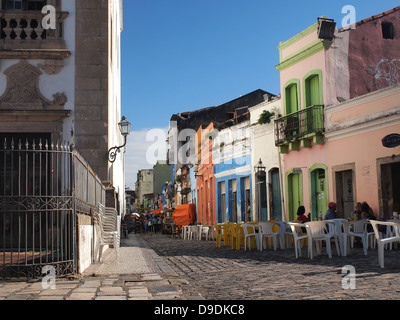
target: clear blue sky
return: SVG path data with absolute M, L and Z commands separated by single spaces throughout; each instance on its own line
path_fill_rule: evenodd
M 154 163 L 146 163 L 146 137 L 145 132 L 152 128 L 167 128 L 172 114 L 222 104 L 260 88 L 275 94 L 280 94 L 280 85 L 279 72 L 274 68 L 279 62 L 279 53 L 277 47 L 280 41 L 285 41 L 316 22 L 319 16 L 326 15 L 336 21 L 338 27 L 342 27 L 343 14 L 341 9 L 346 5 L 353 5 L 356 10 L 356 21 L 384 12 L 399 5 L 399 1 L 385 0 L 283 1 L 249 0 L 124 0 L 124 29 L 122 33 L 122 112 L 132 124 L 132 133 L 129 137 L 126 152 L 126 177 L 127 185 L 134 189 L 137 170 L 152 168 Z M 160 157 L 165 160 L 165 154 Z
M 131 122 L 134 130 L 145 128 L 166 127 L 172 114 L 220 104 L 224 103 L 257 89 L 262 89 L 275 94 L 279 93 L 279 72 L 274 68 L 278 63 L 278 46 L 280 41 L 285 41 L 303 30 L 315 22 L 318 16 L 327 15 L 332 18 L 341 26 L 343 5 L 353 5 L 356 9 L 357 21 L 393 8 L 399 5 L 399 1 L 384 0 L 340 1 L 284 1 L 248 0 L 124 0 L 124 29 L 122 35 L 122 110 Z

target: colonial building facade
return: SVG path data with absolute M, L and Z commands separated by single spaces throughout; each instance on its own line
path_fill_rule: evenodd
M 109 163 L 107 153 L 110 148 L 124 143 L 118 126 L 121 116 L 120 83 L 120 34 L 122 30 L 122 0 L 97 1 L 63 0 L 34 1 L 30 0 L 1 0 L 0 5 L 0 136 L 2 140 L 2 172 L 9 172 L 1 177 L 1 185 L 13 185 L 2 193 L 2 204 L 11 201 L 22 204 L 25 198 L 42 203 L 38 208 L 30 206 L 11 212 L 3 211 L 2 220 L 7 230 L 14 230 L 16 220 L 10 220 L 12 215 L 31 214 L 33 220 L 25 225 L 35 230 L 30 234 L 19 235 L 27 238 L 31 249 L 42 251 L 50 245 L 43 241 L 42 214 L 56 210 L 62 220 L 64 212 L 56 206 L 49 208 L 48 196 L 60 201 L 59 205 L 69 212 L 77 207 L 77 229 L 72 225 L 73 230 L 63 230 L 64 223 L 56 225 L 51 233 L 55 237 L 67 236 L 71 232 L 77 232 L 77 242 L 71 242 L 71 255 L 68 260 L 74 264 L 73 271 L 82 271 L 96 259 L 92 241 L 94 234 L 91 210 L 101 203 L 115 208 L 123 214 L 125 199 L 124 164 L 123 153 L 118 156 L 113 164 Z M 72 206 L 70 202 L 71 197 L 79 198 L 79 204 Z M 15 249 L 15 242 L 8 245 L 11 251 Z
M 282 118 L 275 120 L 276 144 L 284 159 L 284 168 L 285 200 L 288 220 L 296 219 L 296 210 L 303 204 L 313 220 L 326 213 L 329 200 L 338 202 L 338 216 L 349 218 L 356 202 L 368 201 L 378 216 L 387 217 L 399 206 L 393 195 L 394 190 L 398 190 L 397 179 L 398 173 L 396 149 L 385 148 L 382 144 L 382 140 L 391 133 L 400 132 L 397 110 L 398 104 L 395 99 L 400 79 L 399 74 L 400 39 L 395 33 L 400 27 L 400 6 L 394 9 L 361 21 L 350 27 L 339 29 L 335 28 L 335 22 L 323 16 L 319 21 L 297 35 L 279 44 L 280 64 L 276 67 L 280 71 L 282 100 Z

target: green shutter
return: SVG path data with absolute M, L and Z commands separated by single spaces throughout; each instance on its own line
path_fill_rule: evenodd
M 305 83 L 306 87 L 306 107 L 307 107 L 320 104 L 320 94 L 319 81 L 319 77 L 320 76 L 316 75 L 307 79 Z
M 297 85 L 295 84 L 293 84 L 286 88 L 286 114 L 290 114 L 295 112 L 298 111 L 298 100 Z

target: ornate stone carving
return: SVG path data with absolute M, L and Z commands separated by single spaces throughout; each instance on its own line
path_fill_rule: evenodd
M 7 87 L 4 93 L 0 98 L 0 109 L 12 109 L 16 110 L 37 109 L 41 110 L 44 109 L 63 109 L 67 101 L 67 96 L 63 93 L 57 93 L 53 95 L 54 99 L 52 102 L 41 94 L 39 87 L 39 78 L 42 73 L 39 69 L 29 64 L 24 60 L 21 61 L 7 69 L 4 73 L 7 77 Z

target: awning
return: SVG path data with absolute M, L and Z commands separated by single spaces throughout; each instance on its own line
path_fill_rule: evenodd
M 179 226 L 186 225 L 190 225 L 195 223 L 196 221 L 196 205 L 194 204 L 186 204 L 184 205 L 178 205 L 175 210 L 172 216 L 172 218 L 174 221 L 176 225 L 181 225 Z
M 160 214 L 163 210 L 163 208 L 159 208 L 159 209 L 154 210 L 150 213 L 153 214 Z

